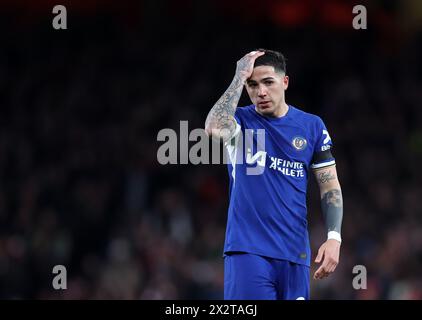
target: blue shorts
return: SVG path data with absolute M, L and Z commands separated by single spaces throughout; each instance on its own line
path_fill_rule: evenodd
M 275 259 L 247 253 L 233 253 L 224 257 L 224 300 L 298 300 L 309 299 L 310 285 L 310 268 L 307 266 L 290 262 L 286 260 Z

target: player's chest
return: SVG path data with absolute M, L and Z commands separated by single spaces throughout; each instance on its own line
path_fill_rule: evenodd
M 302 128 L 293 126 L 281 126 L 283 127 L 267 128 L 261 128 L 257 127 L 254 129 L 245 130 L 244 139 L 246 150 L 265 151 L 270 160 L 280 163 L 287 161 L 301 162 L 307 165 L 311 161 L 314 147 L 314 139 L 307 131 Z

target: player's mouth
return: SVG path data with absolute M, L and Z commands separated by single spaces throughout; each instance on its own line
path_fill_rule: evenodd
M 258 107 L 262 109 L 266 109 L 270 107 L 270 105 L 271 101 L 260 101 L 262 102 L 258 102 Z

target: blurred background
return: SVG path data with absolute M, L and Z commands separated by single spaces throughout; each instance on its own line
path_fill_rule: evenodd
M 237 60 L 253 49 L 261 47 L 282 51 L 288 59 L 287 69 L 291 80 L 286 102 L 323 118 L 335 145 L 334 153 L 344 197 L 343 241 L 339 267 L 326 281 L 311 281 L 311 298 L 316 299 L 422 299 L 422 191 L 420 166 L 422 159 L 422 2 L 417 0 L 353 1 L 345 0 L 257 1 L 193 0 L 99 1 L 2 0 L 0 8 L 0 299 L 219 299 L 223 297 L 223 247 L 228 201 L 228 173 L 225 165 L 160 165 L 157 160 L 157 133 L 164 128 L 173 128 L 178 134 L 180 120 L 189 120 L 189 129 L 202 128 L 209 110 L 231 82 Z M 313 255 L 326 237 L 321 215 L 318 189 L 312 177 L 309 186 L 308 216 Z M 368 30 L 352 29 L 353 6 L 359 4 L 367 7 Z M 67 267 L 67 290 L 55 291 L 52 286 L 53 267 L 60 264 Z M 57 3 L 67 7 L 67 30 L 54 30 L 52 9 Z M 353 290 L 354 265 L 365 265 L 368 272 L 367 290 Z M 241 105 L 250 103 L 244 94 Z

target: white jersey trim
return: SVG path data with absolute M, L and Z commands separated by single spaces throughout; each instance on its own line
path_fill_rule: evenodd
M 335 160 L 331 160 L 331 161 L 316 164 L 312 164 L 310 167 L 313 169 L 324 168 L 322 167 L 330 166 L 334 164 L 335 164 Z
M 225 145 L 227 149 L 231 165 L 232 165 L 232 174 L 231 172 L 234 181 L 235 181 L 236 173 L 236 165 L 238 141 L 239 134 L 241 131 L 241 126 L 236 122 L 236 128 L 234 133 L 231 138 L 226 141 Z M 234 144 L 231 143 L 233 139 L 235 139 Z

